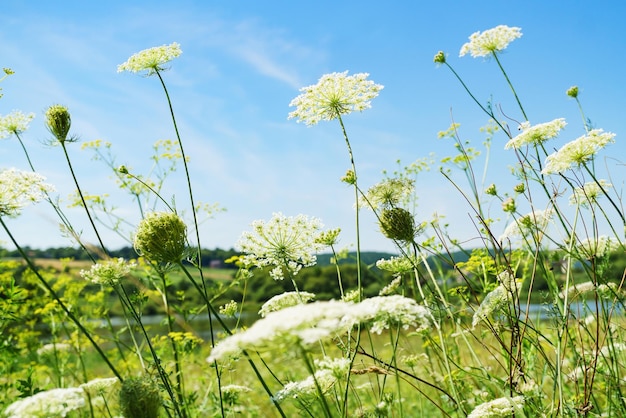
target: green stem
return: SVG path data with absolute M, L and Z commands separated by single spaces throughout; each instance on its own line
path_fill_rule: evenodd
M 87 338 L 117 378 L 123 383 L 123 379 L 114 366 L 110 361 L 104 352 L 92 337 L 87 329 L 82 324 L 79 320 L 63 302 L 59 296 L 48 282 L 43 278 L 38 269 L 23 249 L 17 242 L 0 215 L 0 223 L 7 234 L 11 241 L 27 264 L 30 269 L 36 276 L 45 288 L 49 291 L 53 298 L 59 305 L 68 317 Z
M 493 50 L 492 54 L 496 61 L 507 82 L 513 93 L 519 107 L 525 120 L 528 121 L 528 118 L 526 114 L 519 98 L 514 87 L 513 86 L 506 72 L 501 64 L 496 52 L 494 51 Z

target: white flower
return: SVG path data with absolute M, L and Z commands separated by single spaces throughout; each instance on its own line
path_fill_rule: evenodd
M 240 259 L 245 266 L 255 266 L 260 267 L 273 266 L 270 275 L 276 280 L 283 280 L 285 271 L 294 276 L 298 274 L 301 268 L 314 265 L 317 261 L 314 253 L 324 246 L 317 241 L 322 224 L 317 218 L 309 218 L 303 215 L 299 215 L 295 217 L 287 217 L 279 213 L 275 213 L 270 221 L 257 220 L 252 223 L 253 231 L 244 233 L 236 245 L 238 249 L 246 254 Z
M 496 27 L 482 32 L 476 32 L 469 36 L 469 42 L 464 44 L 460 51 L 460 57 L 470 53 L 472 57 L 480 57 L 504 50 L 510 42 L 522 36 L 521 28 L 517 27 L 509 27 L 505 25 L 500 25 Z
M 586 182 L 584 185 L 575 189 L 569 199 L 570 204 L 589 208 L 590 204 L 597 203 L 597 200 L 607 189 L 612 187 L 612 185 L 602 178 L 598 181 Z
M 299 291 L 301 292 L 287 292 L 277 295 L 276 295 L 263 304 L 259 312 L 262 318 L 271 312 L 277 311 L 289 307 L 309 302 L 315 298 L 315 294 L 308 292 Z
M 228 337 L 217 344 L 206 361 L 211 362 L 238 354 L 243 350 L 265 351 L 275 349 L 284 349 L 294 344 L 309 345 L 346 332 L 356 325 L 362 323 L 371 323 L 373 332 L 379 333 L 392 324 L 400 323 L 405 329 L 411 326 L 421 330 L 430 325 L 432 316 L 428 310 L 411 299 L 400 296 L 389 296 L 367 299 L 359 303 L 339 301 L 323 301 L 297 305 L 269 313 L 246 330 Z
M 120 380 L 116 376 L 111 378 L 99 378 L 93 379 L 86 383 L 80 385 L 79 388 L 83 389 L 87 393 L 92 397 L 99 395 L 120 384 Z
M 40 356 L 56 355 L 60 352 L 67 352 L 71 350 L 71 345 L 66 343 L 50 343 L 44 345 L 37 350 L 37 354 Z
M 364 196 L 360 196 L 360 200 L 359 207 L 366 207 L 373 210 L 394 207 L 406 201 L 410 195 L 414 192 L 414 184 L 413 180 L 401 178 L 390 178 L 383 180 L 377 184 L 369 188 L 367 192 Z
M 579 296 L 583 296 L 592 293 L 597 293 L 600 297 L 610 298 L 616 295 L 619 290 L 617 284 L 612 282 L 605 284 L 597 284 L 590 281 L 585 282 L 569 286 L 568 288 L 560 292 L 558 296 L 562 299 L 566 299 L 571 300 Z
M 104 284 L 113 286 L 130 273 L 130 272 L 137 264 L 127 262 L 122 258 L 118 258 L 94 264 L 89 270 L 81 270 L 79 275 L 95 284 Z
M 117 72 L 129 71 L 135 73 L 147 71 L 148 76 L 164 69 L 163 65 L 182 54 L 179 43 L 174 42 L 173 44 L 156 47 L 143 50 L 133 55 L 125 62 L 117 67 Z
M 19 134 L 27 130 L 30 122 L 34 117 L 34 112 L 26 115 L 20 111 L 17 110 L 5 116 L 0 116 L 0 138 L 5 138 L 13 134 Z
M 530 234 L 536 242 L 540 242 L 545 230 L 548 226 L 550 222 L 554 212 L 551 208 L 546 210 L 535 210 L 515 220 L 510 224 L 507 227 L 503 233 L 499 238 L 499 241 L 505 245 L 507 241 L 511 241 L 517 237 L 528 237 Z
M 495 399 L 477 406 L 468 416 L 467 418 L 503 418 L 512 416 L 512 414 L 521 412 L 525 401 L 523 396 L 517 396 L 513 397 L 504 397 Z
M 0 216 L 18 216 L 22 208 L 31 203 L 35 203 L 45 198 L 46 194 L 54 190 L 54 187 L 44 182 L 45 178 L 37 173 L 22 171 L 12 168 L 3 170 L 0 174 Z
M 559 133 L 566 125 L 565 118 L 560 118 L 552 121 L 531 126 L 529 122 L 524 122 L 520 125 L 521 133 L 507 142 L 505 149 L 515 148 L 518 149 L 525 145 L 540 144 L 549 139 L 556 137 Z
M 275 394 L 274 399 L 277 403 L 289 398 L 297 399 L 304 396 L 311 396 L 317 395 L 317 390 L 316 381 L 322 391 L 325 392 L 331 388 L 339 379 L 346 376 L 349 371 L 350 364 L 350 360 L 345 358 L 335 359 L 330 359 L 326 358 L 320 361 L 316 360 L 315 363 L 318 369 L 313 376 L 310 376 L 301 381 L 287 383 L 280 391 Z
M 17 401 L 11 404 L 4 412 L 5 418 L 27 418 L 50 417 L 66 417 L 69 412 L 86 406 L 86 403 L 83 389 L 79 388 L 59 388 L 37 393 L 37 394 Z
M 615 134 L 609 132 L 605 132 L 601 129 L 594 129 L 586 134 L 566 144 L 557 151 L 547 157 L 546 163 L 541 173 L 546 174 L 560 173 L 569 169 L 574 166 L 578 167 L 590 160 L 598 151 L 614 141 Z
M 413 271 L 416 267 L 418 263 L 416 259 L 404 256 L 392 257 L 388 259 L 381 259 L 376 262 L 376 267 L 382 270 L 388 271 L 394 274 L 400 274 L 409 272 Z
M 383 86 L 376 84 L 372 81 L 367 79 L 369 73 L 358 73 L 351 76 L 347 75 L 348 71 L 340 73 L 334 73 L 323 75 L 319 80 L 317 84 L 299 89 L 302 93 L 291 101 L 290 105 L 297 109 L 289 114 L 288 119 L 297 118 L 299 122 L 303 122 L 308 125 L 314 125 L 323 120 L 333 120 L 344 114 L 348 114 L 355 111 L 362 111 L 371 107 L 371 100 L 376 97 Z
M 605 236 L 600 236 L 596 239 L 586 238 L 576 245 L 575 251 L 582 257 L 587 260 L 605 255 L 619 248 L 620 246 L 620 242 L 613 238 Z

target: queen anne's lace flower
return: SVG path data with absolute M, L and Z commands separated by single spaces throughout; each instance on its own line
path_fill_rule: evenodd
M 37 394 L 17 401 L 11 404 L 4 412 L 4 417 L 9 418 L 40 417 L 65 417 L 70 412 L 86 406 L 85 393 L 82 388 L 59 388 L 37 393 Z
M 613 185 L 602 179 L 598 181 L 587 182 L 582 186 L 575 189 L 569 199 L 570 204 L 579 206 L 588 207 L 593 203 L 597 203 L 597 199 L 602 196 L 603 192 L 612 187 Z
M 277 295 L 276 295 L 263 304 L 259 312 L 260 316 L 264 317 L 271 312 L 277 311 L 286 308 L 300 304 L 307 303 L 315 298 L 315 294 L 308 292 L 301 291 L 299 292 L 287 292 Z
M 5 116 L 0 116 L 0 138 L 5 138 L 11 135 L 16 134 L 20 134 L 28 129 L 28 125 L 35 115 L 32 113 L 26 115 L 20 111 L 15 111 Z
M 386 259 L 381 259 L 376 262 L 376 267 L 382 270 L 388 271 L 394 274 L 400 274 L 409 272 L 413 271 L 416 267 L 418 263 L 416 259 L 405 256 L 393 257 Z
M 246 330 L 228 337 L 217 344 L 212 351 L 207 361 L 211 362 L 238 354 L 243 350 L 265 351 L 273 349 L 279 349 L 296 344 L 306 346 L 346 332 L 356 325 L 363 323 L 372 324 L 372 332 L 379 332 L 393 324 L 400 324 L 405 328 L 414 327 L 421 331 L 430 325 L 432 316 L 427 308 L 417 304 L 414 300 L 400 296 L 389 296 L 367 299 L 359 303 L 339 301 L 323 301 L 297 305 L 269 313 Z
M 607 145 L 614 142 L 615 133 L 605 132 L 601 129 L 595 129 L 573 141 L 566 144 L 557 151 L 547 157 L 546 163 L 541 174 L 549 174 L 560 173 L 569 169 L 574 166 L 578 167 L 593 158 L 596 153 Z
M 99 395 L 111 389 L 120 384 L 120 380 L 116 377 L 110 378 L 98 378 L 91 380 L 88 382 L 80 385 L 79 388 L 83 389 L 87 393 L 92 397 Z
M 521 28 L 517 27 L 509 27 L 505 25 L 500 25 L 496 27 L 482 32 L 476 32 L 469 36 L 469 42 L 464 44 L 460 51 L 460 57 L 470 53 L 472 57 L 483 57 L 504 50 L 513 40 L 522 37 Z
M 292 275 L 297 275 L 301 268 L 314 265 L 316 261 L 315 252 L 324 246 L 317 241 L 322 224 L 318 218 L 310 218 L 304 215 L 299 215 L 295 217 L 287 217 L 280 213 L 275 213 L 269 222 L 258 220 L 252 223 L 253 231 L 244 232 L 237 244 L 237 248 L 246 254 L 240 259 L 244 265 L 262 267 L 273 266 L 270 275 L 276 280 L 282 280 L 286 271 Z
M 472 328 L 476 327 L 479 323 L 504 307 L 512 298 L 513 294 L 517 293 L 521 290 L 521 286 L 517 282 L 516 278 L 508 271 L 502 271 L 497 277 L 499 284 L 495 289 L 488 293 L 474 313 L 472 323 Z
M 35 203 L 45 198 L 46 194 L 54 190 L 54 187 L 44 182 L 45 178 L 37 173 L 17 170 L 13 168 L 0 171 L 0 216 L 18 216 L 21 210 L 30 203 Z
M 410 195 L 414 192 L 414 183 L 412 180 L 403 178 L 388 178 L 369 188 L 366 194 L 360 197 L 360 207 L 366 207 L 373 210 L 377 210 L 397 206 L 406 201 Z
M 89 270 L 81 270 L 80 275 L 87 280 L 97 284 L 104 284 L 114 286 L 123 278 L 129 274 L 133 267 L 135 267 L 135 263 L 126 262 L 123 258 L 118 258 L 94 264 Z
M 291 101 L 290 106 L 297 108 L 289 114 L 288 119 L 297 118 L 299 122 L 303 122 L 308 125 L 314 125 L 323 120 L 333 120 L 344 114 L 348 114 L 355 111 L 362 111 L 371 107 L 371 100 L 376 97 L 383 86 L 376 84 L 372 81 L 367 79 L 369 73 L 358 73 L 351 76 L 347 75 L 348 71 L 340 73 L 334 73 L 323 75 L 316 84 L 300 89 L 302 93 Z
M 605 284 L 597 284 L 590 281 L 580 283 L 570 286 L 559 293 L 559 298 L 571 300 L 577 297 L 595 293 L 602 298 L 610 298 L 616 295 L 619 289 L 617 284 L 612 282 Z
M 158 71 L 162 71 L 164 69 L 163 65 L 182 54 L 179 43 L 175 42 L 169 45 L 164 45 L 143 50 L 133 55 L 125 62 L 117 67 L 117 72 L 129 71 L 135 73 L 146 71 L 148 75 L 154 74 Z
M 594 258 L 600 257 L 614 251 L 620 247 L 620 242 L 611 237 L 604 236 L 600 236 L 595 239 L 587 238 L 581 241 L 575 248 L 576 253 L 581 257 L 588 260 Z
M 513 397 L 504 397 L 495 399 L 477 406 L 468 416 L 467 418 L 503 418 L 512 416 L 516 412 L 521 412 L 525 401 L 523 396 L 517 396 Z
M 524 122 L 520 125 L 521 133 L 507 142 L 505 149 L 515 148 L 517 149 L 527 145 L 538 145 L 549 139 L 556 137 L 559 133 L 567 124 L 564 118 L 560 118 L 552 121 L 531 126 L 529 122 Z
M 506 244 L 508 241 L 512 241 L 517 238 L 532 236 L 537 242 L 541 241 L 545 230 L 548 226 L 552 218 L 554 212 L 551 208 L 546 210 L 535 210 L 515 220 L 515 221 L 508 225 L 503 234 L 500 236 L 499 241 Z
M 326 358 L 315 362 L 317 369 L 314 376 L 310 376 L 301 381 L 287 383 L 280 391 L 275 394 L 274 399 L 277 403 L 289 398 L 297 399 L 302 397 L 317 395 L 317 390 L 316 381 L 322 391 L 325 392 L 329 389 L 340 379 L 346 376 L 349 371 L 351 362 L 347 358 L 331 359 Z

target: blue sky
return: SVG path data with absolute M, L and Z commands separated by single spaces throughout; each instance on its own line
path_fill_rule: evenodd
M 508 47 L 501 59 L 533 124 L 564 117 L 569 125 L 552 146 L 557 147 L 584 133 L 575 102 L 565 97 L 566 88 L 578 84 L 585 111 L 596 127 L 617 133 L 616 142 L 603 155 L 624 160 L 626 85 L 624 77 L 626 36 L 622 20 L 626 13 L 626 3 L 618 2 L 474 1 L 422 1 L 214 2 L 208 1 L 60 2 L 3 0 L 0 18 L 0 64 L 17 72 L 2 83 L 4 96 L 0 101 L 0 115 L 16 109 L 37 114 L 24 138 L 37 169 L 55 185 L 62 200 L 74 189 L 60 149 L 41 145 L 49 136 L 43 126 L 43 113 L 50 104 L 63 103 L 72 111 L 73 131 L 83 142 L 98 139 L 111 142 L 118 162 L 141 174 L 149 169 L 151 146 L 158 139 L 175 139 L 162 89 L 156 79 L 115 71 L 131 54 L 146 48 L 178 41 L 183 53 L 164 74 L 186 148 L 197 199 L 227 208 L 201 226 L 203 247 L 230 248 L 254 219 L 269 219 L 274 211 L 319 217 L 328 228 L 341 227 L 344 247 L 354 242 L 353 191 L 339 180 L 350 164 L 338 123 L 323 122 L 311 128 L 287 119 L 289 104 L 303 86 L 314 84 L 322 74 L 338 71 L 368 72 L 372 80 L 386 86 L 369 110 L 344 118 L 354 151 L 361 187 L 366 188 L 380 180 L 382 170 L 393 171 L 399 158 L 404 165 L 433 154 L 436 160 L 453 153 L 452 143 L 436 138 L 453 120 L 461 124 L 460 136 L 479 147 L 484 137 L 477 129 L 487 121 L 446 68 L 437 68 L 431 59 L 440 49 L 482 102 L 491 99 L 516 121 L 522 117 L 495 62 L 457 55 L 470 34 L 502 24 L 521 27 L 524 35 Z M 430 219 L 435 212 L 444 215 L 462 240 L 475 236 L 467 209 L 453 187 L 441 177 L 435 168 L 417 178 L 418 219 Z M 137 223 L 139 214 L 126 196 L 118 192 L 107 168 L 91 159 L 91 154 L 73 143 L 69 150 L 82 186 L 90 194 L 108 194 L 126 220 Z M 20 218 L 7 221 L 20 244 L 43 248 L 71 244 L 59 234 L 56 220 L 46 204 L 29 207 Z M 515 162 L 511 152 L 503 150 L 504 134 L 495 138 L 485 183 L 509 184 L 507 166 Z M 362 247 L 367 250 L 393 250 L 393 246 L 380 234 L 371 215 L 364 213 Z M 28 168 L 17 141 L 10 139 L 0 143 L 0 167 Z M 182 169 L 170 178 L 163 194 L 169 199 L 175 194 L 178 207 L 184 209 L 187 202 Z M 82 210 L 67 210 L 87 241 L 95 241 Z M 615 186 L 622 187 L 625 166 L 608 159 Z M 114 234 L 104 233 L 106 244 L 113 248 L 127 244 Z

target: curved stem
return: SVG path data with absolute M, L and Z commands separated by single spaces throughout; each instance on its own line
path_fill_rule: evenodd
M 528 118 L 526 114 L 519 98 L 506 72 L 501 64 L 499 60 L 496 52 L 494 51 L 492 54 L 496 61 L 507 82 L 513 93 L 519 107 L 525 120 L 528 121 Z

